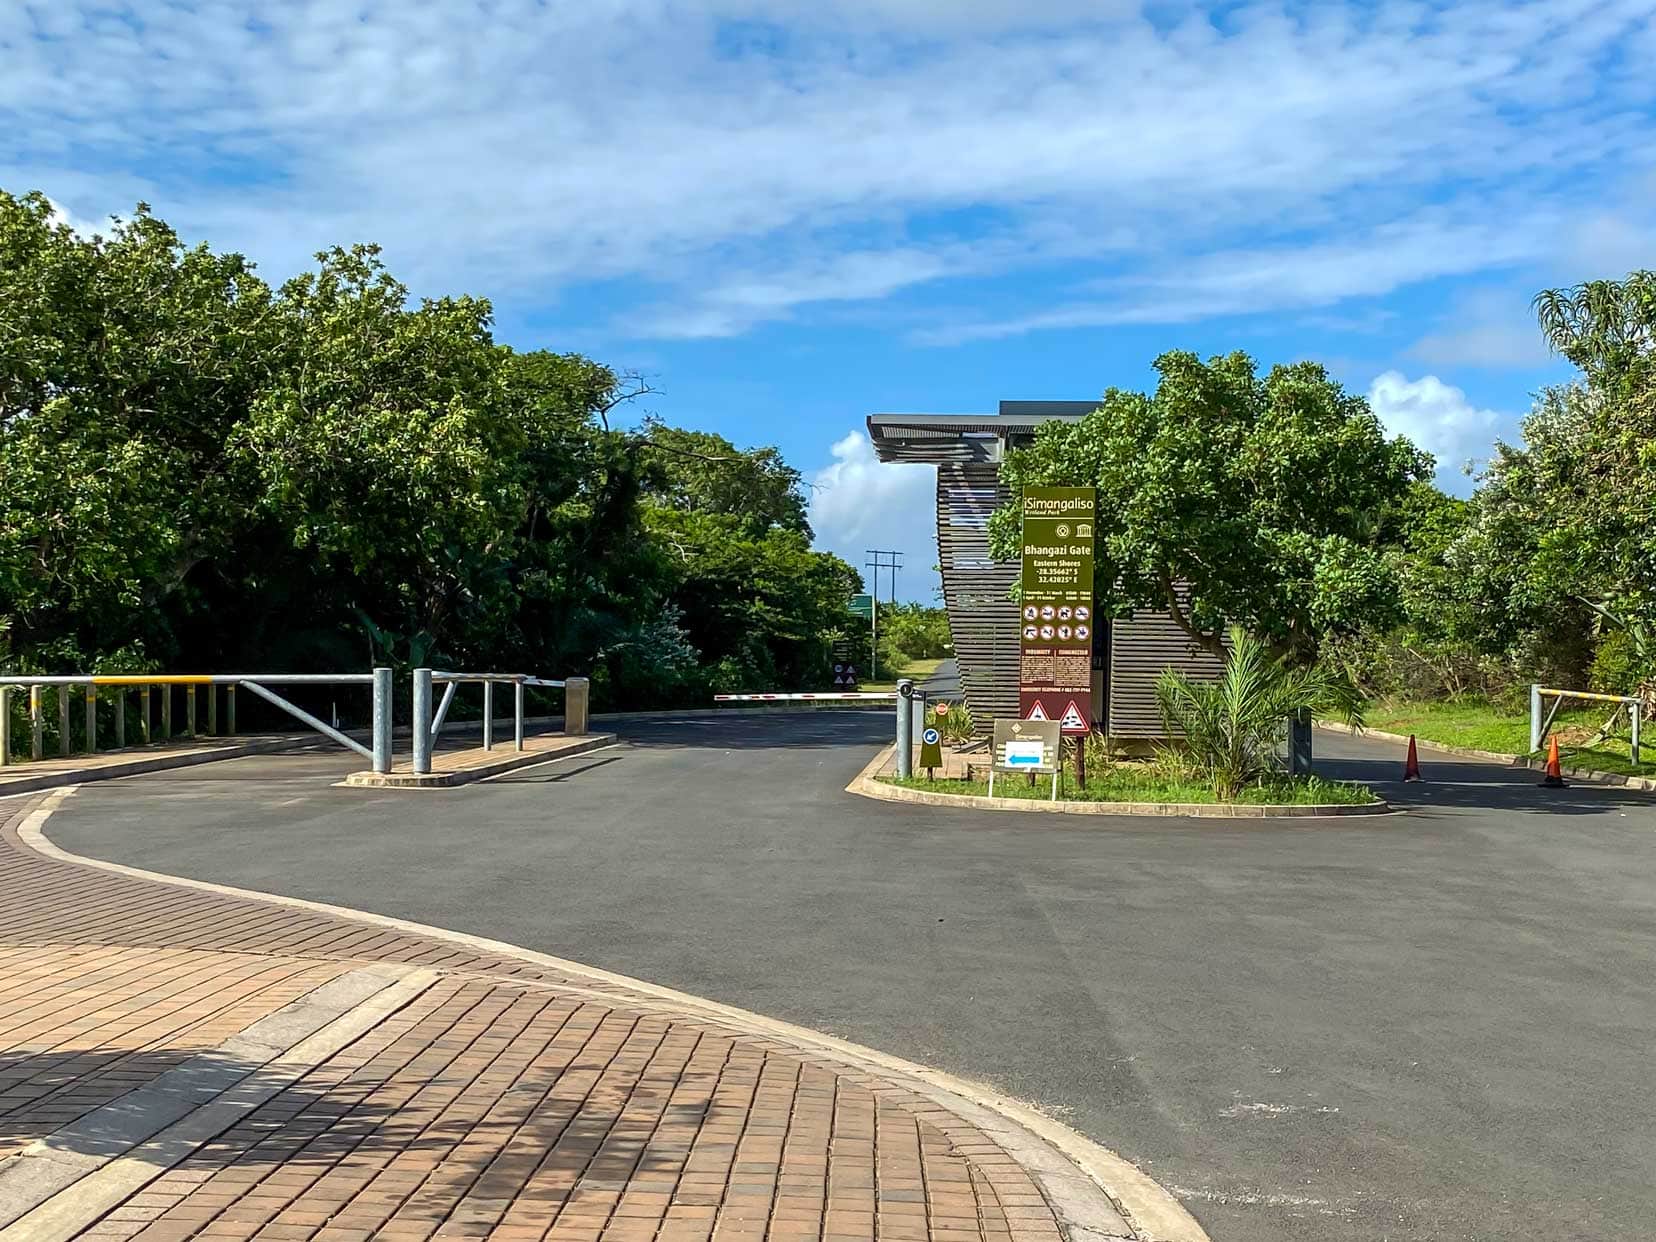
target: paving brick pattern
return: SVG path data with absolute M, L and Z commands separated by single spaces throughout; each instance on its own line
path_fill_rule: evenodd
M 83 1237 L 167 1242 L 196 1238 L 352 1242 L 488 1237 L 511 1242 L 855 1242 L 1056 1242 L 1063 1234 L 1036 1181 L 988 1135 L 923 1095 L 866 1068 L 626 989 L 560 975 L 540 964 L 286 906 L 161 884 L 44 857 L 20 842 L 15 828 L 33 803 L 0 808 L 0 1055 L 0 1142 L 24 1142 L 107 1100 L 359 962 L 414 962 L 437 970 L 437 983 L 105 1214 Z

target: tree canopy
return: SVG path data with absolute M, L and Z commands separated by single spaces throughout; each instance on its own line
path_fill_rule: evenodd
M 739 449 L 720 437 L 649 421 L 640 432 L 612 429 L 608 415 L 635 387 L 633 380 L 581 355 L 512 350 L 493 339 L 491 304 L 467 295 L 414 301 L 370 245 L 323 251 L 314 268 L 272 289 L 242 257 L 189 246 L 145 207 L 94 239 L 57 224 L 43 195 L 0 196 L 0 665 L 31 671 L 173 667 L 333 668 L 436 661 L 591 674 L 600 703 L 700 701 L 708 690 L 827 684 L 830 639 L 858 579 L 849 564 L 812 548 L 800 475 L 772 448 Z
M 1009 453 L 1001 476 L 1014 491 L 1030 485 L 1091 485 L 1098 489 L 1097 561 L 1098 607 L 1118 615 L 1140 607 L 1168 610 L 1198 648 L 1222 655 L 1225 626 L 1238 623 L 1295 661 L 1314 659 L 1321 639 L 1398 613 L 1398 583 L 1383 540 L 1384 517 L 1431 468 L 1431 458 L 1401 437 L 1388 438 L 1363 398 L 1348 394 L 1314 363 L 1274 367 L 1261 378 L 1251 357 L 1237 353 L 1203 362 L 1190 352 L 1169 352 L 1155 360 L 1160 379 L 1154 394 L 1109 389 L 1096 411 L 1077 421 L 1043 423 L 1029 446 Z M 991 543 L 999 557 L 1015 556 L 1019 545 L 1018 506 L 1006 506 L 991 519 Z

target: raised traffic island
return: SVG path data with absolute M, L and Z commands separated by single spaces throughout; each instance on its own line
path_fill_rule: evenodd
M 1252 801 L 1240 802 L 1157 800 L 1148 792 L 1159 782 L 1142 779 L 1148 765 L 1123 764 L 1109 774 L 1094 775 L 1084 796 L 1078 797 L 1072 776 L 1060 782 L 1057 799 L 1050 798 L 1044 779 L 1029 788 L 1015 774 L 998 777 L 995 797 L 987 797 L 987 758 L 979 755 L 974 765 L 971 754 L 946 751 L 940 777 L 900 780 L 896 775 L 895 746 L 885 748 L 846 788 L 847 792 L 877 800 L 963 809 L 1081 815 L 1226 818 L 1233 819 L 1344 817 L 1390 813 L 1393 807 L 1364 786 L 1317 780 L 1301 783 L 1295 795 L 1308 800 L 1290 802 Z M 1128 797 L 1109 797 L 1117 787 Z

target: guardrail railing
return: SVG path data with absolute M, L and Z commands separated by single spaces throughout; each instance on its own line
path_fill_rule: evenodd
M 0 674 L 0 765 L 10 762 L 11 694 L 22 687 L 29 691 L 30 753 L 33 760 L 44 758 L 43 690 L 54 688 L 59 716 L 59 751 L 64 758 L 73 755 L 69 690 L 84 686 L 86 754 L 98 751 L 98 695 L 100 688 L 114 693 L 113 738 L 116 749 L 126 746 L 125 694 L 130 690 L 138 691 L 140 740 L 146 745 L 154 739 L 151 690 L 161 688 L 160 741 L 173 738 L 173 687 L 185 687 L 185 737 L 197 738 L 197 689 L 207 687 L 207 735 L 220 735 L 217 726 L 218 687 L 226 687 L 227 732 L 236 732 L 236 690 L 245 688 L 311 728 L 368 759 L 376 772 L 390 772 L 392 752 L 392 669 L 378 667 L 369 673 L 317 674 L 267 673 L 196 674 L 80 674 L 40 676 Z M 371 746 L 366 746 L 277 693 L 270 687 L 297 685 L 368 685 L 372 687 Z
M 1617 704 L 1617 709 L 1603 731 L 1607 733 L 1624 709 L 1628 715 L 1630 761 L 1636 765 L 1640 762 L 1642 723 L 1644 701 L 1638 697 L 1551 688 L 1535 683 L 1531 685 L 1530 706 L 1530 751 L 1534 753 L 1540 750 L 1563 703 L 1567 699 Z M 1553 705 L 1543 718 L 1542 703 L 1545 698 L 1553 698 Z
M 562 688 L 565 692 L 565 734 L 577 736 L 586 734 L 588 722 L 589 683 L 586 678 L 546 679 L 520 673 L 451 671 L 420 668 L 413 671 L 413 744 L 412 767 L 416 774 L 431 773 L 432 757 L 436 741 L 460 685 L 481 684 L 483 690 L 482 749 L 493 749 L 493 731 L 495 719 L 494 688 L 502 683 L 513 686 L 514 748 L 524 751 L 525 691 L 527 687 Z M 442 699 L 433 711 L 433 694 L 435 685 L 443 685 Z

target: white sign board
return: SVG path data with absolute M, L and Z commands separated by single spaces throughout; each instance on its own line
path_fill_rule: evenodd
M 1005 747 L 1004 758 L 1005 766 L 1012 768 L 1041 768 L 1045 757 L 1045 745 L 1038 739 L 1024 741 L 1009 741 Z

